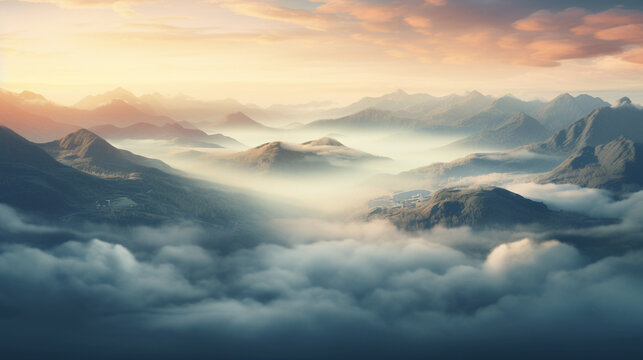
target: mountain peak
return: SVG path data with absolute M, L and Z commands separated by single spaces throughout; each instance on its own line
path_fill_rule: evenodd
M 552 100 L 554 101 L 569 101 L 574 99 L 574 97 L 568 93 L 564 93 L 557 96 L 557 97 Z
M 48 100 L 42 95 L 34 92 L 28 91 L 25 90 L 20 93 L 19 96 L 22 100 L 28 101 L 47 102 Z
M 527 199 L 506 189 L 490 186 L 478 186 L 469 188 L 447 188 L 436 191 L 428 200 L 413 208 L 401 208 L 381 209 L 377 212 L 371 212 L 370 217 L 382 217 L 387 218 L 399 227 L 411 230 L 426 229 L 439 225 L 449 227 L 469 226 L 477 228 L 537 223 L 555 224 L 560 221 L 560 215 L 549 210 L 544 204 Z
M 239 111 L 239 112 L 230 113 L 218 122 L 219 126 L 233 127 L 256 128 L 264 128 L 264 126 L 251 118 L 244 113 Z
M 512 115 L 506 123 L 531 123 L 538 124 L 542 126 L 537 120 L 523 112 L 517 112 Z
M 477 90 L 472 90 L 467 93 L 467 96 L 472 97 L 478 97 L 485 96 Z
M 616 107 L 620 107 L 632 105 L 632 101 L 627 97 L 623 97 L 619 99 L 617 104 Z
M 570 154 L 587 146 L 594 147 L 601 144 L 605 144 L 621 136 L 625 136 L 636 142 L 643 143 L 643 111 L 633 106 L 623 106 L 621 107 L 603 107 L 595 109 L 589 114 L 572 124 L 566 129 L 559 131 L 546 141 L 542 143 L 530 145 L 530 149 L 538 152 L 553 153 L 563 153 Z
M 335 139 L 328 137 L 322 137 L 322 138 L 315 140 L 313 140 L 302 143 L 302 145 L 319 146 L 332 146 L 341 147 L 345 146 L 342 143 Z
M 129 103 L 133 104 L 137 104 L 139 101 L 138 97 L 131 92 L 121 87 L 118 87 L 114 89 L 101 94 L 93 95 L 89 95 L 85 97 L 75 104 L 76 107 L 84 109 L 94 109 L 109 104 L 115 100 L 120 100 Z
M 136 98 L 137 97 L 133 93 L 126 89 L 122 87 L 117 87 L 99 96 L 112 98 L 111 99 L 115 99 L 128 100 Z
M 81 129 L 64 137 L 57 142 L 58 146 L 61 150 L 73 151 L 74 155 L 79 157 L 96 158 L 101 158 L 114 155 L 114 154 L 118 153 L 118 150 L 101 137 L 90 131 L 85 129 Z
M 81 129 L 77 131 L 72 133 L 71 133 L 59 140 L 59 143 L 62 148 L 68 149 L 90 144 L 96 141 L 102 141 L 106 143 L 107 142 L 94 133 L 86 129 Z
M 237 121 L 244 121 L 253 120 L 244 113 L 240 111 L 239 112 L 235 112 L 227 115 L 226 118 L 230 120 Z
M 581 149 L 572 154 L 554 169 L 539 179 L 539 183 L 563 183 L 574 184 L 585 187 L 596 188 L 603 188 L 619 192 L 639 191 L 643 186 L 643 159 L 641 155 L 643 151 L 643 145 L 623 136 L 619 136 L 608 143 L 594 147 L 588 146 Z

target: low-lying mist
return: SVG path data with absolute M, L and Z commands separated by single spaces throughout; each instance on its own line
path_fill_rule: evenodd
M 167 141 L 153 140 L 127 140 L 113 141 L 114 145 L 141 155 L 159 159 L 191 176 L 204 180 L 248 190 L 256 194 L 267 196 L 295 205 L 333 213 L 350 211 L 362 206 L 370 199 L 387 194 L 392 189 L 366 185 L 371 177 L 380 174 L 392 174 L 440 161 L 450 161 L 466 154 L 467 150 L 435 150 L 461 136 L 427 132 L 407 133 L 393 133 L 384 131 L 329 133 L 311 130 L 257 131 L 237 130 L 225 134 L 233 137 L 251 148 L 273 141 L 280 141 L 286 144 L 299 144 L 324 137 L 333 138 L 349 148 L 369 154 L 390 159 L 385 161 L 355 164 L 340 164 L 338 169 L 311 168 L 298 171 L 259 171 L 231 165 L 216 159 L 234 154 L 241 150 L 185 147 Z

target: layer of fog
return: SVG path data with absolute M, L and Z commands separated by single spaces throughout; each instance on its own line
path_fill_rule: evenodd
M 162 160 L 172 166 L 198 178 L 216 183 L 242 188 L 257 194 L 262 194 L 301 206 L 333 212 L 349 212 L 364 204 L 370 199 L 387 194 L 390 190 L 363 185 L 369 178 L 378 174 L 392 174 L 440 161 L 449 161 L 465 155 L 466 151 L 445 151 L 436 149 L 460 137 L 456 135 L 422 133 L 393 133 L 384 131 L 363 133 L 345 132 L 341 134 L 320 131 L 280 131 L 276 132 L 264 131 L 232 131 L 224 134 L 232 136 L 249 147 L 253 147 L 272 141 L 281 141 L 296 144 L 326 136 L 335 138 L 350 148 L 375 155 L 389 158 L 394 161 L 379 162 L 371 164 L 349 165 L 344 171 L 336 172 L 325 171 L 308 173 L 286 174 L 273 173 L 268 176 L 264 176 L 252 171 L 246 171 L 207 159 L 208 154 L 214 158 L 231 154 L 236 150 L 186 147 L 165 141 L 145 140 L 130 140 L 112 141 L 113 145 L 141 155 Z
M 11 350 L 28 355 L 56 354 L 100 357 L 102 353 L 116 351 L 136 357 L 136 353 L 159 358 L 223 356 L 229 358 L 277 357 L 282 358 L 318 358 L 363 356 L 424 358 L 428 352 L 436 355 L 473 354 L 488 349 L 525 358 L 543 351 L 575 351 L 577 355 L 610 349 L 612 357 L 631 355 L 642 334 L 643 256 L 639 245 L 622 255 L 587 258 L 582 249 L 551 238 L 516 231 L 472 232 L 469 228 L 443 229 L 411 234 L 399 231 L 387 222 L 324 221 L 315 218 L 270 220 L 258 244 L 224 253 L 208 243 L 218 235 L 191 223 L 161 228 L 136 227 L 125 231 L 104 226 L 72 231 L 39 226 L 6 206 L 0 206 L 1 235 L 10 234 L 46 239 L 57 230 L 69 238 L 49 246 L 26 242 L 0 244 L 0 313 L 4 319 L 0 334 Z M 641 204 L 639 193 L 633 198 L 612 204 L 616 208 L 629 201 Z M 603 241 L 611 241 L 611 234 L 604 234 Z

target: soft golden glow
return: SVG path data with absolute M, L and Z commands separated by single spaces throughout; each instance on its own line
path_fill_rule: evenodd
M 623 92 L 639 90 L 643 79 L 641 48 L 643 41 L 643 11 L 621 7 L 598 10 L 575 8 L 556 10 L 516 6 L 504 9 L 489 2 L 487 11 L 480 11 L 481 5 L 465 5 L 460 1 L 274 0 L 187 0 L 120 0 L 32 0 L 26 1 L 0 0 L 0 59 L 2 87 L 12 90 L 28 89 L 42 92 L 55 100 L 70 104 L 84 95 L 120 86 L 139 92 L 187 93 L 205 99 L 228 97 L 261 104 L 323 100 L 348 102 L 364 95 L 374 95 L 400 88 L 437 94 L 473 89 L 497 95 L 508 93 L 548 97 L 563 91 L 593 91 L 611 100 Z M 609 95 L 610 90 L 618 90 L 619 94 Z

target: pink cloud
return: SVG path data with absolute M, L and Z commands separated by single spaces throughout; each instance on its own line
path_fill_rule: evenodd
M 606 40 L 620 40 L 638 42 L 643 42 L 643 24 L 631 24 L 627 25 L 617 26 L 614 27 L 598 31 L 595 33 L 595 37 L 599 39 Z
M 404 20 L 406 23 L 415 28 L 421 28 L 423 29 L 430 28 L 432 23 L 430 19 L 426 17 L 420 16 L 410 15 L 412 16 L 405 17 Z
M 392 55 L 459 63 L 473 59 L 538 66 L 554 66 L 565 60 L 589 58 L 601 56 L 617 56 L 627 61 L 637 62 L 638 54 L 631 51 L 627 57 L 625 52 L 643 45 L 643 13 L 622 8 L 596 13 L 580 8 L 570 8 L 557 12 L 541 10 L 521 18 L 510 17 L 510 11 L 489 11 L 490 4 L 480 5 L 439 0 L 418 0 L 379 2 L 363 0 L 309 0 L 320 5 L 311 10 L 293 9 L 276 5 L 280 2 L 251 0 L 211 0 L 243 14 L 296 24 L 307 28 L 324 30 L 330 37 L 365 42 L 383 47 L 384 52 Z
M 403 14 L 403 5 L 399 4 L 393 4 L 389 3 L 383 4 L 377 4 L 355 0 L 326 0 L 323 5 L 320 6 L 316 9 L 318 12 L 334 14 L 341 13 L 349 14 L 357 19 L 364 21 L 377 22 L 386 22 L 391 21 L 399 17 Z
M 558 13 L 553 13 L 546 10 L 537 11 L 526 18 L 514 22 L 513 25 L 516 29 L 523 31 L 532 31 L 536 32 L 549 31 L 555 31 L 567 29 L 575 25 L 580 23 L 584 15 L 586 15 L 586 10 L 578 8 L 570 8 Z
M 638 49 L 633 49 L 626 52 L 622 54 L 622 59 L 626 61 L 639 64 L 643 64 L 643 48 L 636 48 Z

